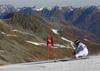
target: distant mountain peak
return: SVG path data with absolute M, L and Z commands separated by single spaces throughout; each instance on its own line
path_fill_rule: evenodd
M 51 11 L 53 9 L 50 7 L 45 8 Z
M 44 9 L 36 6 L 35 6 L 31 8 L 33 9 L 32 10 L 40 11 Z
M 18 9 L 14 7 L 15 6 L 8 4 L 4 4 L 6 5 L 0 5 L 0 11 L 3 13 L 7 11 L 9 12 L 12 11 L 18 11 Z
M 98 6 L 97 7 L 100 11 L 100 6 Z
M 14 12 L 18 12 L 19 10 L 20 9 L 13 7 L 15 6 L 8 4 L 4 4 L 6 5 L 0 5 L 0 18 L 4 17 L 3 16 L 8 14 L 9 13 Z
M 57 9 L 61 10 L 63 9 L 59 6 L 54 6 L 53 10 L 54 9 Z

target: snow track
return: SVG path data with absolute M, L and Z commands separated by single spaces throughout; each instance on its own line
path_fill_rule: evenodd
M 95 56 L 93 57 L 89 57 L 89 59 L 77 60 L 70 61 L 58 62 L 44 63 L 43 62 L 45 61 L 36 62 L 24 63 L 20 64 L 8 65 L 0 66 L 0 71 L 100 71 L 100 56 Z

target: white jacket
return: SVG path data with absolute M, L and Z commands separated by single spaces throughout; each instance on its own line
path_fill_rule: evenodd
M 75 55 L 76 57 L 83 56 L 87 56 L 88 54 L 88 50 L 85 44 L 81 43 L 79 43 L 75 51 L 76 52 L 77 52 L 79 48 L 81 50 Z
M 81 43 L 80 42 L 75 50 L 75 52 L 77 52 L 79 48 L 81 51 L 84 50 L 86 48 L 87 48 L 85 44 Z

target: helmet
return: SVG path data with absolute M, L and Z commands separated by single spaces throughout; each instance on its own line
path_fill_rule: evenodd
M 75 43 L 78 47 L 79 42 L 80 43 L 78 39 L 77 41 L 76 39 Z

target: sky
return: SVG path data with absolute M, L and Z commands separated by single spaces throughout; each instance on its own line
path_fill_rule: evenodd
M 67 6 L 80 7 L 84 6 L 95 5 L 95 6 L 100 5 L 100 0 L 0 0 L 0 4 L 2 5 L 6 4 L 10 4 L 16 7 L 25 7 L 23 6 L 30 7 L 36 6 L 41 7 L 47 7 L 60 6 L 62 7 Z

